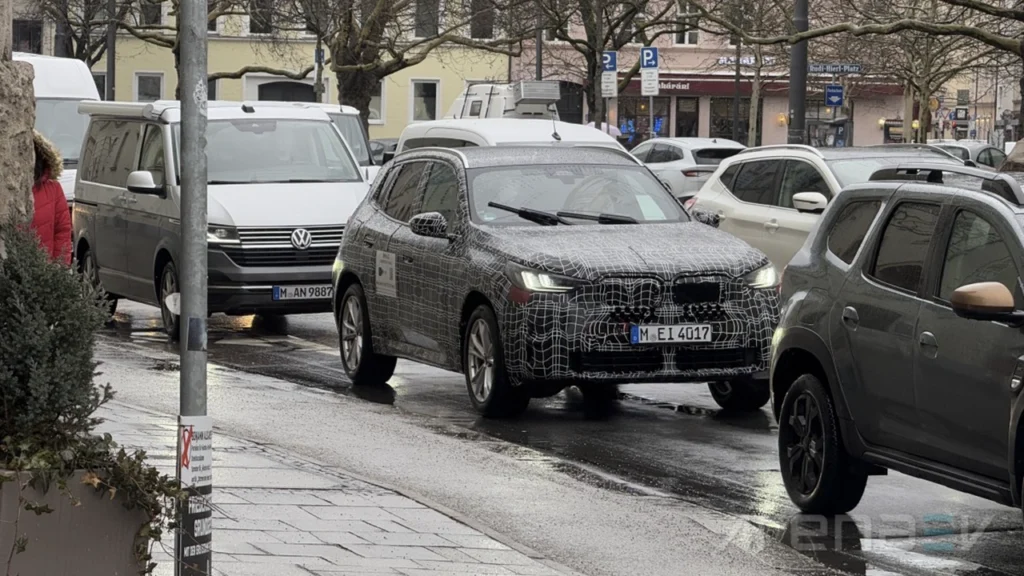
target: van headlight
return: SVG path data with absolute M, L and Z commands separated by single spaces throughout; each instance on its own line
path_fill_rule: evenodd
M 506 269 L 507 275 L 516 287 L 531 293 L 563 293 L 571 291 L 588 283 L 585 281 L 570 277 L 532 269 L 513 263 L 509 263 Z
M 780 282 L 779 276 L 773 265 L 771 263 L 745 275 L 744 280 L 751 288 L 758 289 L 765 289 L 774 288 L 778 286 Z
M 236 244 L 240 243 L 237 229 L 233 227 L 210 225 L 208 231 L 207 240 L 208 244 Z

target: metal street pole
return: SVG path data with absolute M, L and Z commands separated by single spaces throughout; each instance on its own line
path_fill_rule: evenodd
M 807 54 L 807 41 L 801 41 L 792 46 L 791 53 L 789 96 L 790 120 L 788 135 L 788 144 L 804 144 L 806 136 L 805 124 L 806 116 L 806 100 L 808 61 Z M 795 0 L 793 23 L 797 32 L 803 32 L 808 30 L 808 0 Z
M 323 97 L 325 92 L 325 88 L 323 80 L 323 68 L 325 60 L 323 53 L 322 38 L 318 33 L 315 51 L 315 61 L 316 75 L 314 87 L 315 98 L 318 103 L 323 103 Z
M 740 110 L 740 91 L 741 69 L 742 41 L 738 36 L 735 38 L 736 46 L 734 86 L 734 91 L 732 107 L 732 139 L 738 142 L 740 139 L 740 126 L 739 122 Z
M 543 79 L 543 58 L 544 26 L 543 28 L 544 21 L 543 12 L 539 10 L 537 28 L 535 38 L 535 79 L 539 81 Z
M 115 99 L 116 39 L 116 0 L 108 0 L 107 5 L 107 16 L 108 20 L 107 33 L 106 60 L 105 100 L 112 101 Z
M 205 153 L 207 118 L 207 42 L 208 8 L 207 0 L 181 1 L 178 25 L 181 59 L 179 78 L 181 105 L 181 223 L 182 229 L 180 299 L 180 402 L 177 469 L 179 481 L 189 492 L 189 500 L 180 508 L 175 557 L 176 573 L 180 576 L 197 576 L 211 573 L 212 422 L 207 413 L 207 218 L 207 158 Z

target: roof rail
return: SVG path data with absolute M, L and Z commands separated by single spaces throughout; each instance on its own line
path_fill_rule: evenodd
M 824 154 L 818 149 L 808 145 L 790 144 L 786 144 L 782 145 L 771 145 L 746 148 L 740 151 L 738 154 L 757 152 L 764 150 L 785 149 L 800 150 L 812 153 L 821 158 L 825 158 Z
M 581 148 L 598 149 L 604 151 L 610 151 L 630 160 L 631 162 L 644 167 L 644 163 L 627 151 L 621 148 L 609 145 L 594 144 L 588 143 L 583 143 L 581 144 L 574 144 L 570 147 L 577 148 Z
M 902 180 L 920 181 L 943 184 L 943 174 L 947 173 L 976 178 L 982 180 L 981 191 L 995 195 L 1016 206 L 1024 206 L 1024 191 L 1016 180 L 1006 174 L 993 172 L 983 169 L 951 164 L 933 164 L 926 162 L 919 163 L 906 163 L 888 167 L 875 171 L 868 180 L 873 181 Z
M 963 159 L 950 152 L 945 150 L 940 147 L 933 144 L 913 143 L 892 143 L 890 144 L 880 144 L 865 146 L 869 148 L 902 149 L 927 150 L 944 156 L 950 157 L 963 162 Z

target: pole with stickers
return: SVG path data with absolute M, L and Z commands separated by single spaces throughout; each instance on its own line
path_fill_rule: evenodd
M 654 138 L 656 133 L 654 123 L 654 96 L 657 96 L 659 92 L 659 76 L 658 49 L 655 47 L 648 46 L 642 48 L 640 53 L 641 75 L 641 88 L 642 96 L 649 96 L 649 102 L 648 108 L 649 114 L 649 126 L 650 138 Z

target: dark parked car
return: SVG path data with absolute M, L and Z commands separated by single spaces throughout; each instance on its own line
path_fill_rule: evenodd
M 782 317 L 774 339 L 771 374 L 774 412 L 779 422 L 779 452 L 784 483 L 793 502 L 806 513 L 845 514 L 860 502 L 868 476 L 896 470 L 1008 505 L 1020 505 L 1024 463 L 1024 403 L 1019 396 L 1024 370 L 1024 295 L 1020 280 L 1024 262 L 1024 193 L 1013 178 L 978 168 L 943 165 L 908 165 L 881 170 L 869 181 L 846 189 L 829 204 L 815 233 L 784 270 Z
M 693 219 L 645 167 L 623 151 L 605 147 L 533 147 L 427 148 L 401 154 L 386 167 L 349 223 L 336 265 L 335 301 L 344 367 L 354 384 L 380 384 L 391 378 L 397 356 L 464 373 L 473 405 L 486 415 L 514 415 L 525 409 L 531 397 L 552 396 L 571 384 L 581 388 L 586 406 L 601 411 L 615 399 L 615 384 L 625 382 L 708 382 L 722 407 L 756 410 L 768 402 L 766 374 L 770 336 L 777 320 L 777 276 L 764 255 L 738 239 Z
M 379 165 L 384 165 L 384 156 L 386 152 L 394 153 L 400 139 L 376 139 L 369 141 L 370 154 L 371 154 L 374 164 Z

